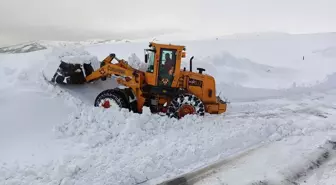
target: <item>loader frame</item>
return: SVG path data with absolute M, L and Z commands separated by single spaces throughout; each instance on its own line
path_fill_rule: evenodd
M 197 68 L 198 72 L 192 72 L 192 62 L 193 56 L 190 60 L 190 70 L 186 72 L 186 69 L 180 70 L 181 66 L 182 60 L 186 55 L 184 46 L 167 44 L 161 44 L 150 42 L 149 48 L 144 50 L 145 54 L 145 62 L 149 64 L 148 69 L 144 71 L 137 70 L 131 66 L 123 59 L 118 59 L 114 53 L 107 56 L 101 63 L 99 69 L 94 70 L 89 66 L 84 66 L 84 73 L 86 76 L 82 81 L 87 82 L 92 82 L 98 80 L 105 80 L 113 76 L 117 78 L 117 83 L 127 88 L 121 89 L 118 88 L 105 90 L 96 96 L 95 106 L 101 106 L 100 101 L 111 98 L 118 102 L 118 105 L 123 108 L 127 108 L 131 111 L 141 113 L 144 105 L 150 107 L 152 112 L 165 112 L 171 116 L 177 117 L 186 113 L 195 113 L 203 116 L 205 112 L 212 114 L 219 114 L 226 111 L 226 103 L 216 95 L 215 81 L 213 77 L 202 73 L 206 70 L 202 68 Z M 66 81 L 65 75 L 59 75 L 62 77 L 60 81 Z M 111 63 L 114 59 L 118 63 Z M 80 79 L 78 83 L 82 83 Z

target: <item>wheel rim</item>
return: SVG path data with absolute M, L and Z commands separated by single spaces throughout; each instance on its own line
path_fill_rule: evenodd
M 194 107 L 191 105 L 182 105 L 179 110 L 178 113 L 179 117 L 181 118 L 185 116 L 186 115 L 191 114 L 195 114 L 195 112 L 196 112 Z
M 116 108 L 120 106 L 112 99 L 106 98 L 107 99 L 102 99 L 100 102 L 99 106 L 105 108 L 105 109 L 112 108 Z

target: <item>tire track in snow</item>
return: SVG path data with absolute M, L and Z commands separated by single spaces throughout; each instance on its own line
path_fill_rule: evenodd
M 336 158 L 336 141 L 331 141 L 329 140 L 322 146 L 318 148 L 315 152 L 311 154 L 311 160 L 307 163 L 304 165 L 299 167 L 299 169 L 295 170 L 293 174 L 286 177 L 287 178 L 283 181 L 287 184 L 290 185 L 297 185 L 301 184 L 318 169 L 323 168 L 323 166 L 334 158 Z
M 322 168 L 328 162 L 335 158 L 336 150 L 336 142 L 328 140 L 323 144 L 315 149 L 300 161 L 295 162 L 297 163 L 292 164 L 290 168 L 284 169 L 291 172 L 281 177 L 276 180 L 262 179 L 250 183 L 246 183 L 246 185 L 298 185 L 305 182 L 305 180 L 317 170 Z M 230 164 L 234 166 L 234 164 L 243 159 L 263 148 L 266 146 L 260 146 L 235 156 L 232 158 L 228 158 L 198 170 L 188 173 L 167 181 L 157 184 L 158 185 L 187 185 L 202 184 L 201 181 L 215 175 L 221 171 L 221 168 L 230 167 Z M 216 185 L 220 185 L 224 184 L 229 185 L 231 184 L 225 182 L 225 176 L 223 180 L 219 175 L 217 178 L 221 182 L 217 183 L 211 182 L 210 184 Z M 275 170 L 274 173 L 278 173 Z
M 220 161 L 208 165 L 204 167 L 185 174 L 177 177 L 174 177 L 174 179 L 167 180 L 161 183 L 155 185 L 190 185 L 195 183 L 202 179 L 207 178 L 205 177 L 210 176 L 216 172 L 221 166 L 226 165 L 229 163 L 236 161 L 248 155 L 252 152 L 259 149 L 259 148 L 263 146 L 264 145 L 259 145 L 241 153 L 238 153 L 232 156 Z

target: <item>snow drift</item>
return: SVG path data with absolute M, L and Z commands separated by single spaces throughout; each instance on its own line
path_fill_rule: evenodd
M 246 87 L 261 88 L 268 88 L 272 89 L 287 88 L 291 86 L 294 82 L 298 82 L 299 79 L 297 74 L 298 72 L 297 70 L 285 68 L 277 67 L 273 67 L 268 65 L 260 64 L 256 63 L 245 58 L 238 58 L 227 52 L 222 52 L 212 56 L 196 58 L 194 61 L 194 71 L 197 71 L 196 68 L 201 67 L 206 69 L 205 73 L 216 77 L 216 83 L 223 83 L 233 85 L 238 85 Z M 188 69 L 189 63 L 185 61 L 183 66 Z
M 1 178 L 10 184 L 16 182 L 40 184 L 50 183 L 89 184 L 95 183 L 124 184 L 154 184 L 173 176 L 193 170 L 210 163 L 267 143 L 279 140 L 291 136 L 297 136 L 298 140 L 303 135 L 309 136 L 315 132 L 322 132 L 336 129 L 333 123 L 335 110 L 332 103 L 327 103 L 317 106 L 313 96 L 302 100 L 298 99 L 296 103 L 291 100 L 286 101 L 280 100 L 272 102 L 268 101 L 251 104 L 246 103 L 234 106 L 230 114 L 223 116 L 208 116 L 204 118 L 190 116 L 178 121 L 155 115 L 150 115 L 147 109 L 143 115 L 133 114 L 123 110 L 103 110 L 79 104 L 77 108 L 63 124 L 56 125 L 54 133 L 63 144 L 63 150 L 69 151 L 68 155 L 44 165 L 31 165 L 11 167 L 4 165 L 1 169 L 6 171 Z M 281 150 L 285 150 L 286 144 L 282 145 Z M 323 141 L 324 133 L 320 139 L 315 141 Z M 272 155 L 263 152 L 264 156 Z M 318 137 L 311 136 L 309 140 Z M 264 151 L 279 151 L 274 149 L 269 150 Z M 332 102 L 331 99 L 325 102 Z M 332 95 L 328 97 L 334 99 Z M 285 160 L 288 156 L 283 156 Z

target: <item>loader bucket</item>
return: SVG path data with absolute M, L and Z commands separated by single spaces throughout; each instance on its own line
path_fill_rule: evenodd
M 51 81 L 58 84 L 82 84 L 86 83 L 86 76 L 90 75 L 93 71 L 94 70 L 91 64 L 85 64 L 87 63 L 82 64 L 79 64 L 67 63 L 63 61 L 62 60 L 56 72 L 52 78 Z

